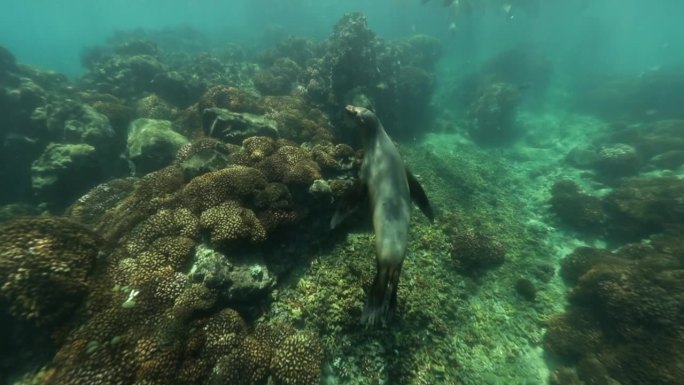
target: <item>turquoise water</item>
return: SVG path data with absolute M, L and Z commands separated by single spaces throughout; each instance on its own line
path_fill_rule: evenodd
M 539 2 L 532 13 L 513 5 L 510 16 L 501 9 L 503 2 L 473 2 L 474 15 L 465 17 L 435 1 L 421 6 L 419 1 L 397 0 L 365 1 L 229 1 L 71 1 L 62 4 L 44 0 L 4 4 L 0 20 L 2 41 L 21 61 L 46 67 L 74 76 L 82 72 L 78 59 L 82 48 L 104 42 L 114 31 L 141 28 L 151 30 L 179 26 L 190 26 L 219 41 L 230 41 L 242 44 L 260 44 L 269 39 L 268 30 L 277 27 L 281 33 L 323 38 L 330 33 L 330 26 L 345 12 L 362 11 L 367 15 L 374 30 L 384 38 L 406 37 L 416 33 L 425 33 L 440 38 L 454 55 L 454 60 L 479 60 L 504 47 L 523 42 L 539 43 L 559 62 L 568 62 L 570 68 L 580 65 L 586 69 L 602 68 L 608 71 L 642 71 L 654 66 L 664 66 L 681 61 L 682 49 L 680 16 L 684 6 L 676 1 L 660 0 L 652 4 L 635 1 L 610 0 L 597 2 L 581 1 L 566 1 Z M 453 20 L 457 31 L 448 30 Z
M 0 342 L 0 385 L 97 385 L 524 384 L 578 385 L 601 384 L 680 384 L 684 375 L 684 44 L 684 1 L 550 0 L 319 0 L 62 1 L 32 0 L 0 4 Z

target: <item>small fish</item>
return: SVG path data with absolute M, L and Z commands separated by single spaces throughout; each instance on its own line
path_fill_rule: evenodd
M 444 0 L 443 2 L 443 6 L 447 7 L 452 5 L 453 4 L 455 0 Z

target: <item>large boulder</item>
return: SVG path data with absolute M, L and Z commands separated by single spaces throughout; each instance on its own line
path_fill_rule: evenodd
M 143 175 L 161 168 L 171 163 L 174 159 L 176 154 L 181 147 L 190 141 L 186 138 L 173 130 L 171 121 L 141 118 L 136 120 L 131 123 L 128 130 L 127 147 L 127 155 L 134 175 Z

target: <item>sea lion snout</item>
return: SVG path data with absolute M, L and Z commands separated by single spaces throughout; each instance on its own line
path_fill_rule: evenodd
M 367 129 L 374 128 L 378 125 L 378 120 L 374 112 L 366 108 L 350 105 L 346 105 L 345 110 L 350 118 L 351 117 L 358 124 L 363 128 Z
M 356 107 L 352 105 L 347 105 L 345 108 L 345 110 L 349 115 L 354 116 L 356 115 L 358 111 L 358 107 Z

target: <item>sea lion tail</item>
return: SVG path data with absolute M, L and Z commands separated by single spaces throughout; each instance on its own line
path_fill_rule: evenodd
M 391 319 L 396 309 L 397 301 L 397 294 L 399 279 L 402 267 L 401 262 L 397 265 L 384 266 L 378 265 L 376 275 L 367 300 L 361 319 L 361 323 L 371 327 L 381 321 L 384 327 Z

